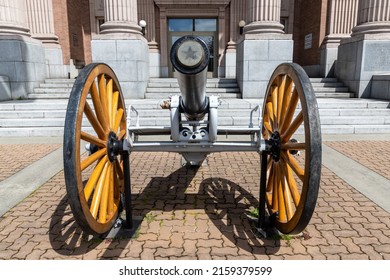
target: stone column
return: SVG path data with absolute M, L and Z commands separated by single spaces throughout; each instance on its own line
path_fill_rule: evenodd
M 26 8 L 24 0 L 5 0 L 0 2 L 0 34 L 15 34 L 19 35 L 30 36 L 29 31 L 30 31 L 27 24 L 26 13 Z
M 248 0 L 247 14 L 248 24 L 244 29 L 246 34 L 276 33 L 283 34 L 283 26 L 280 22 L 281 0 Z
M 359 0 L 359 8 L 357 26 L 353 30 L 352 36 L 356 36 L 362 34 L 378 34 L 383 33 L 390 34 L 390 0 Z
M 321 76 L 326 77 L 334 77 L 334 72 L 335 62 L 337 59 L 338 47 L 342 39 L 348 38 L 352 32 L 352 28 L 356 25 L 358 10 L 358 0 L 330 0 L 328 3 L 327 26 L 326 36 L 321 48 Z
M 235 0 L 231 0 L 230 7 L 230 39 L 227 45 L 226 56 L 226 65 L 225 74 L 226 78 L 236 78 L 236 67 L 237 47 L 237 43 L 241 36 L 240 33 L 239 22 L 246 19 L 246 1 Z
M 149 53 L 150 65 L 150 77 L 160 77 L 160 52 L 158 44 L 156 40 L 155 9 L 154 0 L 143 0 L 138 2 L 139 16 L 140 16 L 139 20 L 145 20 L 147 24 L 145 31 L 145 36 L 148 41 L 149 50 L 150 54 Z
M 27 4 L 27 12 L 28 22 L 31 32 L 32 37 L 41 40 L 45 44 L 59 44 L 58 39 L 59 38 L 55 35 L 54 26 L 52 0 L 30 0 L 26 2 Z
M 41 42 L 30 37 L 30 30 L 27 22 L 26 1 L 22 0 L 4 0 L 0 2 L 0 89 L 6 84 L 8 90 L 0 90 L 0 100 L 14 99 L 21 98 L 26 98 L 28 93 L 31 93 L 36 86 L 45 79 L 45 60 L 43 47 Z
M 68 71 L 64 65 L 62 51 L 58 38 L 55 34 L 52 0 L 29 0 L 27 3 L 27 16 L 28 22 L 31 32 L 31 36 L 36 39 L 40 40 L 45 48 L 45 55 L 47 78 L 66 78 L 68 75 Z
M 384 98 L 380 95 L 370 89 L 374 86 L 373 81 L 379 81 L 381 75 L 384 75 L 390 71 L 390 0 L 359 0 L 357 26 L 353 28 L 351 38 L 342 40 L 339 51 L 336 69 L 336 76 L 349 86 L 351 91 L 355 92 L 357 97 L 370 98 Z
M 101 34 L 95 36 L 91 43 L 92 49 L 92 62 L 104 62 L 112 67 L 118 78 L 125 98 L 144 98 L 149 77 L 149 50 L 147 41 L 142 35 L 141 28 L 138 24 L 138 15 L 137 0 L 104 0 L 105 22 L 101 27 Z
M 281 0 L 246 0 L 247 10 L 247 24 L 244 28 L 244 33 L 243 40 L 238 44 L 237 53 L 237 80 L 242 92 L 243 98 L 260 98 L 264 96 L 270 78 L 274 70 L 280 63 L 287 62 L 292 62 L 293 48 L 292 34 L 284 34 L 283 26 L 280 22 Z
M 141 34 L 141 28 L 138 24 L 137 5 L 137 0 L 104 0 L 105 18 L 105 23 L 101 27 L 101 34 L 120 33 L 126 33 Z

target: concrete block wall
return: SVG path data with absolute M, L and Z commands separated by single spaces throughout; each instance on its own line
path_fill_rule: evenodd
M 268 35 L 269 39 L 261 39 L 245 40 L 238 44 L 237 59 L 237 81 L 241 90 L 243 98 L 260 98 L 264 97 L 269 80 L 273 72 L 278 65 L 285 62 L 292 62 L 293 48 L 293 42 L 290 35 Z
M 0 76 L 4 76 L 8 78 L 11 95 L 10 99 L 26 98 L 28 93 L 32 92 L 35 87 L 39 86 L 39 83 L 45 79 L 46 72 L 45 55 L 44 49 L 40 41 L 25 37 L 17 36 L 2 36 L 0 43 Z
M 371 85 L 371 98 L 386 100 L 390 100 L 390 71 L 388 74 L 376 75 L 375 74 L 372 78 Z
M 149 52 L 148 46 L 146 40 L 142 39 L 123 39 L 119 40 L 113 39 L 105 39 L 97 40 L 92 40 L 92 58 L 93 62 L 103 62 L 108 64 L 114 71 L 118 78 L 125 98 L 130 98 L 135 99 L 140 98 L 144 98 L 150 73 Z
M 10 87 L 9 78 L 6 76 L 0 76 L 0 101 L 9 100 L 10 100 L 12 96 Z
M 356 93 L 356 97 L 363 98 L 371 98 L 372 80 L 373 75 L 385 74 L 389 72 L 390 60 L 390 38 L 386 39 L 386 36 L 380 35 L 375 35 L 365 34 L 343 40 L 339 48 L 338 56 L 335 73 L 337 77 L 347 85 L 351 91 Z

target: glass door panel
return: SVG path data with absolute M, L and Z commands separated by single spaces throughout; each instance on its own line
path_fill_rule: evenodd
M 168 27 L 169 31 L 168 36 L 168 59 L 169 57 L 171 48 L 174 43 L 181 37 L 187 35 L 191 35 L 199 37 L 204 40 L 208 47 L 210 52 L 210 60 L 208 68 L 208 78 L 217 77 L 218 61 L 218 57 L 217 34 L 217 19 L 184 19 L 168 19 Z M 170 76 L 174 78 L 174 71 L 169 58 L 169 66 Z

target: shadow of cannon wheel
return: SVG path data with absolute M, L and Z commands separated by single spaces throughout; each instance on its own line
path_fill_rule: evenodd
M 258 205 L 258 201 L 253 195 L 237 184 L 229 180 L 222 178 L 208 178 L 203 181 L 200 187 L 200 193 L 205 194 L 210 197 L 212 201 L 206 204 L 206 212 L 212 222 L 216 225 L 223 235 L 238 247 L 248 252 L 255 254 L 273 254 L 279 251 L 280 241 L 276 239 L 270 239 L 260 238 L 253 232 L 253 222 L 247 217 L 246 212 L 250 206 L 254 206 Z
M 67 196 L 65 195 L 59 203 L 55 210 L 50 222 L 49 239 L 52 247 L 58 254 L 66 256 L 76 256 L 85 254 L 96 248 L 103 240 L 85 233 L 81 229 L 77 224 L 74 219 L 69 205 Z

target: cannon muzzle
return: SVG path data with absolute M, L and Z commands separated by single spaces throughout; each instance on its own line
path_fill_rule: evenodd
M 206 113 L 208 105 L 208 102 L 206 96 L 207 72 L 210 58 L 210 53 L 207 44 L 200 38 L 193 36 L 184 36 L 177 40 L 172 47 L 170 57 L 173 66 L 177 72 L 177 77 L 182 97 L 182 101 L 181 106 L 188 119 L 202 119 Z

